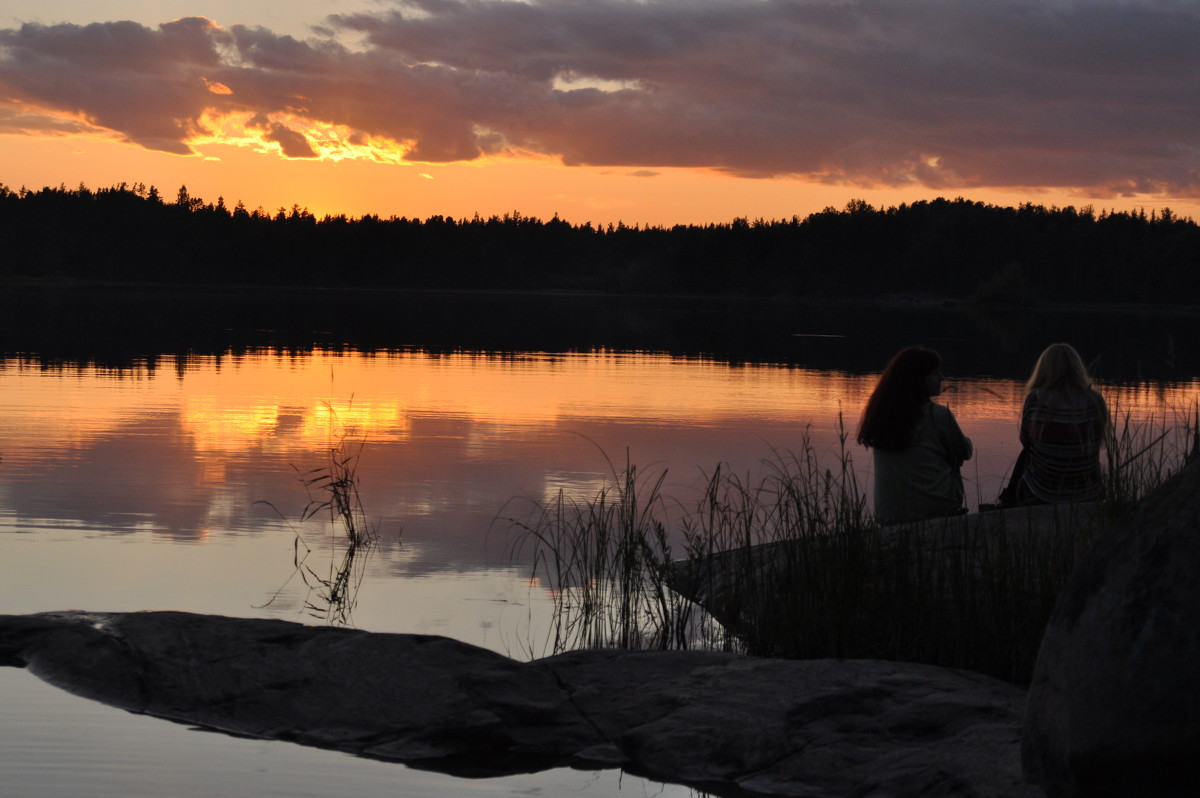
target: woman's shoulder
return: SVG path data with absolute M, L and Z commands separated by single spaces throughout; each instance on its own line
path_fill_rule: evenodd
M 1049 410 L 1078 408 L 1089 406 L 1105 409 L 1106 405 L 1104 398 L 1095 387 L 1091 386 L 1086 388 L 1070 387 L 1060 387 L 1048 390 L 1033 389 L 1028 392 L 1024 400 L 1025 408 L 1043 407 Z
M 1088 389 L 1088 399 L 1091 406 L 1097 414 L 1107 417 L 1108 411 L 1107 405 L 1103 396 L 1094 386 Z
M 951 409 L 944 405 L 930 401 L 927 411 L 935 421 L 942 421 L 954 419 L 954 415 Z

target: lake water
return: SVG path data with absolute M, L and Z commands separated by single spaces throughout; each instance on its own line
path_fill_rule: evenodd
M 1199 323 L 1190 315 L 1159 317 L 1070 314 L 988 317 L 947 312 L 784 306 L 768 303 L 433 295 L 148 295 L 47 292 L 7 296 L 0 309 L 0 612 L 177 610 L 324 623 L 305 608 L 315 596 L 297 576 L 293 556 L 297 536 L 312 550 L 306 562 L 319 571 L 334 563 L 328 523 L 299 520 L 310 498 L 298 475 L 324 465 L 324 451 L 341 436 L 360 447 L 359 477 L 366 514 L 379 527 L 380 545 L 365 562 L 352 622 L 364 630 L 442 634 L 522 659 L 545 654 L 552 604 L 503 518 L 524 516 L 533 502 L 557 495 L 589 499 L 629 460 L 644 474 L 667 473 L 665 492 L 686 507 L 717 464 L 753 478 L 777 450 L 798 450 L 807 441 L 832 464 L 838 455 L 839 413 L 850 435 L 881 364 L 899 346 L 921 342 L 942 350 L 949 379 L 944 397 L 978 451 L 965 470 L 969 505 L 994 500 L 1015 455 L 1021 383 L 1039 350 L 1053 340 L 1072 340 L 1092 363 L 1110 404 L 1138 419 L 1175 427 L 1200 396 Z M 610 772 L 557 771 L 502 779 L 467 781 L 285 744 L 239 740 L 122 712 L 61 693 L 21 670 L 0 668 L 0 765 L 7 795 L 397 795 L 688 795 L 689 790 Z M 869 488 L 869 453 L 850 444 L 862 486 Z

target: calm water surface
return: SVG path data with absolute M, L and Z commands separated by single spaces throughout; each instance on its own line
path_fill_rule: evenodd
M 629 459 L 643 473 L 667 472 L 666 492 L 687 508 L 708 473 L 719 464 L 754 478 L 777 451 L 811 446 L 832 465 L 839 454 L 839 413 L 851 433 L 875 373 L 679 354 L 594 348 L 583 351 L 457 351 L 251 346 L 212 355 L 163 351 L 113 364 L 11 351 L 0 364 L 0 614 L 65 609 L 108 611 L 168 609 L 324 623 L 304 609 L 314 596 L 296 576 L 292 553 L 298 535 L 312 550 L 308 562 L 319 570 L 333 563 L 326 523 L 299 520 L 309 497 L 297 474 L 321 466 L 330 443 L 341 436 L 360 444 L 361 491 L 368 516 L 380 526 L 381 546 L 368 560 L 353 619 L 359 629 L 443 634 L 523 659 L 544 654 L 551 604 L 519 553 L 507 517 L 525 517 L 532 503 L 558 494 L 590 499 Z M 687 795 L 690 791 L 611 773 L 570 771 L 470 782 L 281 743 L 238 740 L 128 714 L 66 695 L 22 671 L 0 668 L 0 768 L 11 795 L 357 795 Z M 979 454 L 966 468 L 969 504 L 993 500 L 1016 453 L 1020 379 L 992 372 L 952 376 L 942 400 L 952 407 Z M 1171 418 L 1200 394 L 1194 375 L 1107 381 L 1102 386 L 1110 401 L 1139 418 Z M 869 487 L 868 452 L 849 446 L 864 487 Z M 801 342 L 811 349 L 842 346 L 836 338 Z

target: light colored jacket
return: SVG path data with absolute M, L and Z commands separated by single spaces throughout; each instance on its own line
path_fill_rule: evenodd
M 952 412 L 944 406 L 929 401 L 918 418 L 911 445 L 901 452 L 873 448 L 874 476 L 874 509 L 876 517 L 882 524 L 926 519 L 956 514 L 963 507 L 964 491 L 960 469 L 963 462 L 973 456 L 972 442 L 962 433 Z

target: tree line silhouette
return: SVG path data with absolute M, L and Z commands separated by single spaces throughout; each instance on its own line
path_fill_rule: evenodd
M 1035 205 L 995 206 L 961 198 L 914 202 L 884 209 L 854 199 L 844 207 L 785 220 L 737 219 L 725 224 L 654 226 L 572 224 L 555 217 L 546 221 L 516 213 L 468 219 L 327 215 L 320 219 L 297 205 L 271 213 L 192 197 L 184 186 L 168 201 L 153 186 L 123 184 L 107 188 L 0 189 L 0 279 L 136 282 L 179 285 L 239 285 L 317 287 L 559 290 L 657 294 L 707 294 L 850 299 L 912 294 L 985 302 L 1022 303 L 1042 301 L 1184 303 L 1200 267 L 1200 226 L 1167 210 L 1126 212 Z

